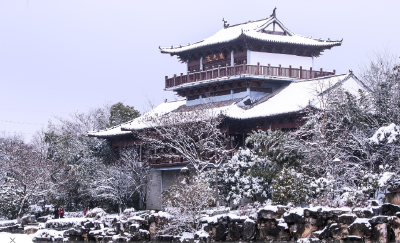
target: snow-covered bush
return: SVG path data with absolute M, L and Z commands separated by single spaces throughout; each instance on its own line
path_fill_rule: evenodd
M 102 209 L 97 207 L 93 209 L 92 209 L 88 212 L 87 213 L 85 216 L 87 218 L 94 218 L 96 220 L 100 219 L 100 218 L 105 216 L 108 214 Z
M 213 191 L 205 180 L 200 178 L 195 178 L 191 179 L 187 178 L 178 178 L 178 182 L 167 190 L 163 191 L 162 197 L 163 201 L 163 207 L 167 213 L 173 216 L 166 226 L 165 224 L 160 232 L 160 234 L 170 233 L 179 234 L 186 231 L 193 233 L 200 229 L 200 219 L 202 215 L 202 211 L 214 202 Z
M 294 169 L 286 169 L 286 168 L 279 172 L 276 176 L 272 184 L 272 188 L 273 192 L 272 196 L 272 200 L 274 204 L 278 204 L 287 205 L 288 203 L 292 203 L 296 205 L 307 204 L 310 199 L 308 195 L 310 194 L 308 186 L 309 184 L 309 179 L 305 175 L 301 173 L 297 173 Z
M 230 160 L 219 168 L 219 192 L 225 202 L 233 201 L 235 205 L 239 204 L 241 199 L 245 198 L 249 198 L 253 199 L 257 196 L 267 197 L 267 190 L 270 188 L 268 183 L 262 176 L 253 176 L 251 173 L 251 169 L 258 164 L 265 162 L 257 156 L 254 152 L 248 149 L 240 149 Z M 209 170 L 207 177 L 211 185 L 214 185 L 214 177 L 215 173 L 214 170 Z

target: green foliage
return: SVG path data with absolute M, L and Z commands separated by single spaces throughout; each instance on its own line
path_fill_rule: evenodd
M 131 120 L 140 116 L 140 112 L 137 110 L 135 110 L 133 106 L 125 105 L 123 103 L 119 102 L 111 106 L 110 110 L 109 125 L 110 127 L 118 125 Z
M 309 193 L 308 188 L 309 181 L 307 177 L 301 173 L 297 173 L 294 169 L 288 169 L 284 168 L 282 171 L 277 174 L 273 182 L 272 187 L 273 193 L 272 198 L 273 204 L 278 204 L 287 205 L 288 203 L 292 203 L 296 205 L 301 205 L 302 203 L 309 204 L 309 199 L 308 195 Z

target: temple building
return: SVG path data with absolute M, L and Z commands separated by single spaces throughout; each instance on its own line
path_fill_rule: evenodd
M 366 88 L 351 71 L 346 74 L 336 74 L 335 70 L 329 71 L 314 69 L 314 61 L 326 50 L 342 44 L 342 40 L 323 40 L 299 35 L 292 32 L 279 21 L 274 10 L 271 16 L 264 19 L 231 25 L 224 20 L 223 28 L 211 37 L 192 44 L 167 47 L 160 47 L 160 52 L 174 56 L 187 65 L 187 72 L 165 78 L 165 90 L 174 92 L 183 99 L 163 103 L 144 115 L 131 121 L 106 130 L 89 132 L 89 136 L 104 138 L 110 141 L 114 151 L 121 147 L 129 147 L 137 151 L 140 161 L 148 161 L 150 151 L 144 148 L 140 140 L 133 135 L 132 131 L 139 131 L 147 127 L 146 118 L 156 115 L 194 110 L 211 103 L 224 114 L 224 129 L 233 146 L 238 147 L 243 146 L 246 135 L 255 130 L 279 129 L 288 130 L 301 126 L 304 122 L 305 109 L 309 107 L 321 108 L 318 99 L 321 94 L 340 86 L 353 93 Z M 147 201 L 147 209 L 161 209 L 161 192 L 171 186 L 179 172 L 188 163 L 182 160 L 151 159 L 150 164 L 153 171 Z

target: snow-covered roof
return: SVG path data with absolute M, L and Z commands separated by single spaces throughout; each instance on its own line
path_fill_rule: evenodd
M 233 25 L 222 29 L 212 36 L 196 43 L 185 45 L 166 47 L 160 47 L 161 53 L 168 53 L 172 55 L 196 49 L 202 47 L 225 43 L 233 41 L 241 37 L 243 37 L 257 40 L 271 43 L 290 44 L 315 47 L 328 48 L 335 46 L 341 45 L 342 40 L 339 41 L 315 39 L 310 37 L 302 36 L 294 33 L 287 28 L 275 17 L 269 17 L 269 18 Z M 273 23 L 277 24 L 286 35 L 279 35 L 263 31 Z
M 245 109 L 239 105 L 247 98 L 219 102 L 215 106 L 209 105 L 213 109 L 212 114 L 222 114 L 228 118 L 237 119 L 248 119 L 273 116 L 297 112 L 299 112 L 310 106 L 317 108 L 321 108 L 320 104 L 321 94 L 323 94 L 339 85 L 349 92 L 357 95 L 359 89 L 368 90 L 351 72 L 347 74 L 336 75 L 306 80 L 301 80 L 295 81 L 271 94 L 261 99 L 249 108 Z M 89 133 L 90 136 L 101 137 L 107 137 L 126 134 L 133 130 L 138 130 L 152 126 L 148 121 L 150 116 L 167 114 L 171 112 L 190 112 L 197 107 L 186 106 L 186 100 L 178 100 L 180 101 L 166 102 L 161 104 L 151 111 L 138 118 L 110 129 L 102 131 Z M 199 109 L 201 109 L 201 105 L 198 105 Z
M 306 80 L 296 81 L 293 82 L 278 93 L 267 100 L 254 106 L 250 109 L 246 110 L 241 113 L 227 111 L 227 116 L 232 118 L 243 119 L 272 116 L 282 114 L 297 112 L 303 110 L 308 106 L 310 106 L 321 109 L 319 101 L 320 94 L 325 92 L 335 87 L 340 83 L 343 88 L 354 94 L 357 94 L 359 89 L 365 89 L 364 85 L 351 73 L 348 74 L 336 75 L 320 78 Z
M 131 131 L 122 131 L 121 129 L 122 127 L 140 129 L 146 128 L 148 126 L 144 121 L 149 117 L 155 115 L 161 115 L 166 114 L 186 104 L 186 99 L 174 101 L 166 102 L 159 105 L 152 110 L 137 118 L 133 120 L 111 128 L 99 131 L 89 131 L 88 134 L 89 136 L 98 137 L 103 137 L 103 138 L 116 136 L 121 135 L 131 134 Z

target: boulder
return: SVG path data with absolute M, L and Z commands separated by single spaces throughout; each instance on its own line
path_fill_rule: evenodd
M 250 220 L 246 220 L 244 223 L 242 235 L 242 239 L 246 241 L 253 239 L 255 235 L 256 230 L 256 226 L 254 221 Z
M 372 234 L 372 228 L 370 222 L 369 224 L 369 219 L 363 218 L 358 218 L 348 227 L 349 229 L 349 235 L 357 236 L 365 238 L 370 238 Z
M 348 225 L 352 224 L 356 219 L 358 217 L 354 214 L 343 214 L 338 217 L 338 222 L 342 224 L 346 224 Z
M 389 232 L 389 228 L 387 223 L 381 223 L 383 224 L 379 224 L 375 225 L 375 226 L 373 230 L 373 236 L 374 241 L 382 243 L 389 242 L 390 237 Z
M 282 217 L 282 216 L 285 212 L 287 208 L 288 207 L 282 206 L 265 206 L 265 207 L 259 210 L 258 213 L 258 219 L 264 220 L 267 219 L 277 219 Z
M 381 224 L 385 223 L 389 223 L 392 219 L 392 217 L 384 216 L 376 216 L 369 220 L 369 222 L 373 225 Z
M 228 228 L 228 236 L 230 240 L 234 240 L 235 241 L 240 239 L 243 229 L 243 225 L 239 225 L 238 222 L 230 222 Z
M 21 218 L 21 226 L 23 227 L 29 224 L 29 223 L 33 223 L 37 221 L 35 221 L 35 216 L 33 215 L 27 215 L 29 216 L 25 216 Z
M 394 239 L 394 241 L 399 242 L 400 242 L 400 218 L 396 218 L 398 217 L 394 218 L 393 218 L 391 222 L 391 227 L 393 231 Z
M 348 225 L 344 224 L 336 223 L 332 223 L 329 228 L 330 234 L 333 239 L 338 240 L 344 240 L 349 236 Z
M 397 212 L 400 212 L 400 206 L 387 203 L 386 203 L 381 206 L 381 213 L 382 215 L 391 216 L 395 216 Z
M 27 235 L 36 233 L 37 232 L 39 228 L 37 227 L 25 227 L 24 230 L 24 234 L 28 234 Z
M 317 230 L 318 230 L 318 226 L 307 223 L 305 224 L 304 225 L 304 229 L 300 237 L 301 238 L 309 238 L 309 237 L 311 234 L 313 232 Z
M 371 217 L 375 216 L 374 211 L 371 209 L 359 208 L 357 208 L 353 210 L 353 213 L 359 218 L 373 218 Z
M 311 233 L 311 237 L 309 238 L 317 238 L 321 240 L 323 240 L 331 238 L 331 233 L 329 229 L 329 226 L 326 226 L 323 230 L 317 231 L 315 231 Z
M 225 241 L 227 236 L 227 232 L 226 228 L 224 224 L 220 224 L 217 226 L 212 228 L 212 231 L 213 239 L 217 241 Z
M 297 224 L 301 223 L 300 224 L 305 222 L 305 218 L 304 218 L 302 210 L 301 212 L 297 211 L 293 211 L 295 212 L 289 212 L 284 214 L 284 217 L 283 217 L 286 223 L 292 223 Z

